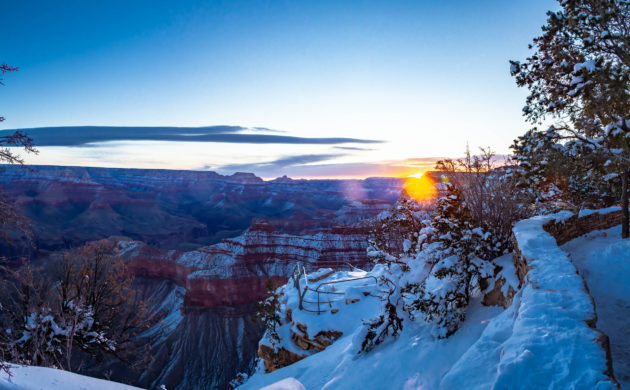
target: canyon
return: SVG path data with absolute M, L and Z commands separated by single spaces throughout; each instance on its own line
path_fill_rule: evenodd
M 145 370 L 131 379 L 125 370 L 114 370 L 114 378 L 150 389 L 164 384 L 168 389 L 223 388 L 238 372 L 252 371 L 262 327 L 251 319 L 259 299 L 264 296 L 268 279 L 278 284 L 286 281 L 298 264 L 309 273 L 319 268 L 365 267 L 367 260 L 366 249 L 371 219 L 389 208 L 400 196 L 404 182 L 397 178 L 373 178 L 362 180 L 294 180 L 284 177 L 268 181 L 246 173 L 223 176 L 212 172 L 43 166 L 23 167 L 4 166 L 0 182 L 3 191 L 13 198 L 32 223 L 34 246 L 16 235 L 16 246 L 1 248 L 10 257 L 26 256 L 42 261 L 61 250 L 104 238 L 114 241 L 136 284 L 142 291 L 152 313 L 160 320 L 141 336 L 151 343 L 153 359 Z

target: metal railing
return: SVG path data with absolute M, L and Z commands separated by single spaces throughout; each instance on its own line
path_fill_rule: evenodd
M 319 283 L 316 288 L 309 287 L 308 276 L 305 267 L 299 263 L 294 269 L 292 276 L 294 283 L 294 287 L 297 289 L 299 298 L 299 309 L 303 311 L 319 314 L 326 312 L 331 309 L 334 302 L 342 301 L 342 299 L 330 299 L 336 295 L 345 295 L 345 291 L 341 292 L 335 291 L 334 286 L 339 284 L 357 281 L 358 280 L 366 280 L 371 279 L 375 282 L 369 286 L 378 286 L 378 279 L 373 276 L 369 276 L 350 278 L 328 282 Z M 305 297 L 309 291 L 316 294 L 317 300 L 306 300 Z M 384 300 L 383 296 L 379 295 L 374 295 L 371 292 L 365 295 L 375 297 Z M 309 305 L 317 305 L 315 309 L 305 307 L 305 304 Z M 302 276 L 304 279 L 304 287 L 302 288 L 301 284 Z M 325 289 L 325 286 L 331 286 L 330 290 Z M 377 292 L 385 294 L 387 291 L 380 291 Z M 324 304 L 328 308 L 322 308 Z

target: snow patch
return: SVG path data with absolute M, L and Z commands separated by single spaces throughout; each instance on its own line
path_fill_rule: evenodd
M 94 378 L 80 375 L 61 370 L 50 368 L 30 366 L 11 365 L 10 368 L 11 377 L 5 371 L 0 371 L 0 388 L 6 390 L 96 390 L 139 390 L 139 388 L 119 383 Z

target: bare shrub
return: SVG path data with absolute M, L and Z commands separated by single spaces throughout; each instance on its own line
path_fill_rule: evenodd
M 137 344 L 135 336 L 149 325 L 146 308 L 140 297 L 140 292 L 132 287 L 132 281 L 112 242 L 101 240 L 67 252 L 50 268 L 36 268 L 27 263 L 15 271 L 3 267 L 4 279 L 0 299 L 3 309 L 0 319 L 5 330 L 0 336 L 11 361 L 42 366 L 63 368 L 70 371 L 80 371 L 88 363 L 101 363 L 106 359 L 113 359 L 131 365 L 142 363 L 148 354 Z

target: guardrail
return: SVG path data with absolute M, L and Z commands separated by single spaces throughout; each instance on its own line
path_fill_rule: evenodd
M 292 276 L 294 283 L 294 287 L 298 290 L 299 298 L 299 309 L 303 311 L 319 314 L 326 312 L 331 309 L 334 302 L 341 301 L 341 299 L 332 300 L 330 296 L 341 295 L 345 295 L 345 292 L 334 291 L 334 285 L 362 280 L 374 279 L 374 286 L 378 286 L 378 279 L 373 276 L 369 276 L 350 278 L 328 282 L 319 283 L 316 288 L 310 287 L 308 283 L 308 276 L 305 267 L 301 265 L 297 265 L 294 269 Z M 306 295 L 309 291 L 317 295 L 317 300 L 305 300 Z M 384 300 L 382 296 L 370 293 L 365 296 L 372 296 Z M 317 309 L 306 308 L 304 304 L 313 305 L 317 305 Z M 324 309 L 321 306 L 328 303 L 328 308 Z M 324 286 L 331 286 L 331 290 L 326 290 Z M 304 288 L 301 283 L 302 277 L 304 280 Z M 385 291 L 378 291 L 384 293 L 388 293 Z

